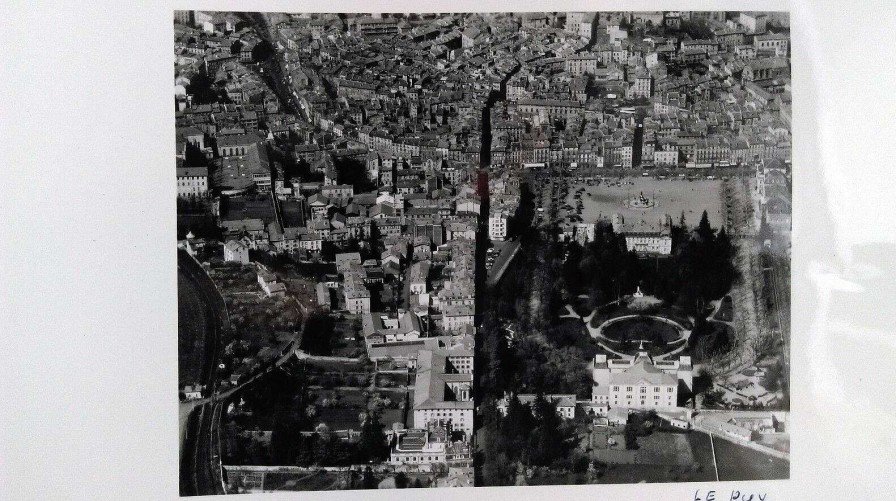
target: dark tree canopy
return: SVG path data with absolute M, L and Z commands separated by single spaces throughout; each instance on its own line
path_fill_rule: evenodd
M 358 449 L 360 456 L 366 461 L 374 461 L 378 462 L 386 458 L 389 451 L 382 423 L 380 421 L 379 413 L 375 411 L 370 411 L 361 427 L 361 434 Z
M 222 101 L 218 91 L 215 87 L 211 77 L 201 72 L 190 78 L 190 82 L 185 89 L 188 95 L 192 95 L 194 105 L 209 104 Z
M 204 152 L 201 151 L 197 145 L 187 142 L 185 149 L 184 165 L 188 167 L 209 167 L 209 162 Z
M 498 462 L 491 467 L 498 478 L 506 481 L 512 479 L 513 461 L 532 466 L 549 466 L 559 459 L 566 457 L 575 446 L 574 429 L 558 415 L 556 403 L 548 401 L 543 394 L 538 394 L 530 405 L 522 405 L 515 396 L 510 399 L 506 417 L 497 417 L 496 426 L 490 425 L 484 435 L 488 436 L 489 447 L 493 449 L 488 453 Z
M 711 39 L 714 35 L 711 29 L 703 19 L 697 19 L 697 20 L 689 21 L 682 20 L 680 25 L 682 31 L 688 34 L 693 39 Z
M 363 475 L 362 486 L 365 489 L 373 489 L 377 488 L 377 483 L 372 470 L 370 466 L 367 466 L 364 471 Z
M 253 61 L 258 62 L 264 62 L 268 60 L 275 52 L 273 47 L 267 40 L 262 40 L 253 47 L 252 51 L 252 55 Z
M 302 337 L 300 347 L 303 351 L 313 355 L 331 355 L 334 345 L 334 321 L 328 314 L 317 312 L 308 317 Z

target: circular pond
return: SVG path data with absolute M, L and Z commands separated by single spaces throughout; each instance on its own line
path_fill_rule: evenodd
M 640 351 L 646 351 L 653 356 L 666 353 L 678 347 L 684 339 L 685 329 L 677 323 L 662 317 L 646 315 L 631 315 L 606 321 L 599 329 L 599 337 L 610 347 L 614 350 L 629 355 L 633 355 Z

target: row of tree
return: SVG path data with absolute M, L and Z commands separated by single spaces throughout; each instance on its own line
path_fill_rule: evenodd
M 590 392 L 591 384 L 586 364 L 596 354 L 597 346 L 580 321 L 559 319 L 558 312 L 565 303 L 568 287 L 563 275 L 563 246 L 552 240 L 549 231 L 531 234 L 523 237 L 523 245 L 513 266 L 508 269 L 500 283 L 484 293 L 482 338 L 477 353 L 479 392 L 484 398 L 501 398 L 505 392 L 548 393 L 574 393 L 584 397 Z M 575 260 L 576 256 L 569 256 L 568 261 Z
M 567 256 L 562 265 L 562 281 L 554 286 L 564 288 L 560 298 L 563 304 L 582 294 L 588 295 L 587 308 L 592 308 L 606 304 L 635 291 L 636 287 L 663 300 L 666 304 L 678 307 L 685 313 L 698 316 L 709 301 L 722 297 L 732 286 L 737 276 L 733 261 L 734 247 L 724 228 L 718 230 L 712 229 L 705 210 L 696 229 L 689 231 L 683 214 L 678 225 L 672 227 L 673 253 L 667 258 L 642 259 L 626 248 L 624 235 L 615 233 L 611 225 L 598 225 L 594 240 L 583 246 L 574 242 L 566 246 Z M 553 309 L 561 305 L 551 305 Z

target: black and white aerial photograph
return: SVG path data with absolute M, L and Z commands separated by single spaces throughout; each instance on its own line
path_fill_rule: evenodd
M 304 13 L 173 11 L 176 194 L 177 300 L 178 467 L 180 496 L 295 491 L 744 481 L 790 478 L 790 380 L 792 187 L 790 17 L 788 12 L 725 11 L 425 13 Z

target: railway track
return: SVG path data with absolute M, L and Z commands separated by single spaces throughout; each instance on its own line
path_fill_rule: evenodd
M 216 494 L 224 494 L 219 452 L 216 437 L 222 403 L 215 398 L 216 387 L 215 370 L 219 356 L 221 331 L 229 324 L 225 305 L 214 284 L 197 262 L 183 250 L 178 250 L 179 267 L 197 287 L 207 309 L 210 337 L 206 340 L 207 346 L 206 360 L 203 376 L 207 394 L 211 397 L 210 401 L 198 406 L 192 411 L 187 423 L 180 468 L 180 492 L 181 496 Z

